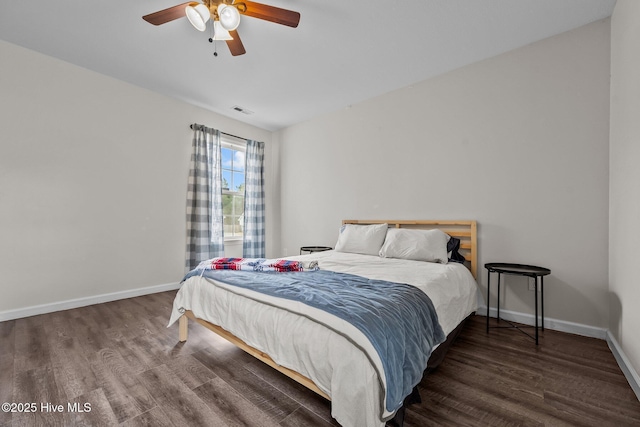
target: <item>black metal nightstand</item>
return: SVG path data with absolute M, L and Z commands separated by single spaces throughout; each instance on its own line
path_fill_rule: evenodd
M 540 280 L 540 295 L 541 317 L 541 327 L 544 332 L 544 286 L 543 277 L 552 273 L 549 269 L 542 267 L 528 265 L 508 263 L 488 263 L 484 265 L 488 272 L 487 288 L 487 334 L 489 330 L 490 291 L 491 273 L 498 273 L 498 286 L 497 309 L 497 321 L 500 322 L 500 283 L 501 275 L 504 274 L 524 276 L 533 278 L 535 282 L 535 338 L 511 322 L 504 320 L 512 326 L 509 326 L 519 330 L 536 341 L 536 345 L 538 345 L 538 330 L 539 326 L 538 319 L 538 277 Z
M 303 246 L 301 247 L 300 248 L 300 255 L 304 252 L 308 252 L 310 254 L 316 252 L 331 250 L 333 249 L 332 247 L 324 246 Z

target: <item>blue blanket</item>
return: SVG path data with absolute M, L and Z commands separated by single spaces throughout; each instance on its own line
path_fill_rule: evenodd
M 445 335 L 440 325 L 432 302 L 426 294 L 414 286 L 378 280 L 372 280 L 359 276 L 322 270 L 311 272 L 271 273 L 247 271 L 208 270 L 190 272 L 185 278 L 202 274 L 206 277 L 231 285 L 286 299 L 298 301 L 330 313 L 349 322 L 356 327 L 369 339 L 379 355 L 382 363 L 387 386 L 386 409 L 391 412 L 401 408 L 404 399 L 420 381 L 433 347 L 445 340 Z

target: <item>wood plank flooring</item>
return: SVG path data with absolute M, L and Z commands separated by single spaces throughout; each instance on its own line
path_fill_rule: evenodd
M 166 328 L 174 294 L 172 291 L 0 323 L 0 402 L 36 403 L 37 411 L 29 413 L 0 413 L 0 427 L 19 426 L 221 426 L 290 427 L 339 425 L 331 418 L 329 402 L 251 357 L 204 328 L 190 323 L 189 340 L 183 344 L 177 342 L 177 324 Z M 546 330 L 537 348 L 529 338 L 514 330 L 493 329 L 486 335 L 484 317 L 473 317 L 467 324 L 441 366 L 424 378 L 419 386 L 422 402 L 408 408 L 404 426 L 640 426 L 640 403 L 629 386 L 604 341 Z M 63 411 L 42 410 L 41 404 L 63 405 Z M 90 403 L 90 411 L 69 411 L 68 405 L 83 408 Z

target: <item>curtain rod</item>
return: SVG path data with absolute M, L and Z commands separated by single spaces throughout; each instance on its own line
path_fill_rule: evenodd
M 247 141 L 247 138 L 240 137 L 235 135 L 220 131 L 220 133 L 225 135 L 237 138 L 242 140 Z M 195 124 L 190 124 L 189 128 L 190 127 L 193 131 L 194 125 Z

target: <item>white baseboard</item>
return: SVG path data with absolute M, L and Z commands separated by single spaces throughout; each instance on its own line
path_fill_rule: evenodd
M 181 286 L 179 282 L 140 288 L 81 298 L 33 306 L 12 310 L 0 311 L 0 321 L 5 321 L 53 312 L 87 306 L 102 303 L 145 295 L 177 289 Z
M 633 367 L 615 338 L 611 332 L 607 331 L 606 340 L 617 362 L 630 385 L 639 400 L 640 400 L 640 377 Z
M 544 327 L 553 330 L 570 333 L 593 338 L 606 339 L 607 333 L 607 329 L 590 326 L 562 320 L 545 317 Z M 500 318 L 507 320 L 532 326 L 535 324 L 535 316 L 531 314 L 517 312 L 506 310 L 500 310 Z M 477 313 L 484 315 L 486 314 L 486 305 L 478 308 Z M 490 317 L 497 317 L 497 310 L 494 308 L 490 308 Z

